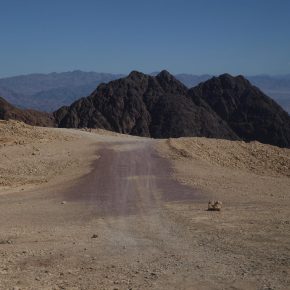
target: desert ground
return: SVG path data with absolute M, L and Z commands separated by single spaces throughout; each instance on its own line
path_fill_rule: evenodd
M 252 290 L 290 290 L 290 150 L 254 142 L 231 141 L 201 138 L 185 138 L 161 140 L 128 136 L 100 130 L 75 130 L 32 127 L 16 121 L 0 121 L 0 289 L 193 289 L 200 290 L 213 289 Z M 207 211 L 208 199 L 223 201 L 221 212 Z

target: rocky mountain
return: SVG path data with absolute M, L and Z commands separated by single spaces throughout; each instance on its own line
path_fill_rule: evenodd
M 0 96 L 0 120 L 10 120 L 8 119 L 18 120 L 34 126 L 55 126 L 54 118 L 52 114 L 50 114 L 33 110 L 25 109 L 23 110 L 15 107 L 9 103 L 4 99 Z
M 275 100 L 279 104 L 290 114 L 290 75 L 279 75 L 275 76 L 263 75 L 257 75 L 255 76 L 247 76 L 246 78 L 254 85 L 258 87 L 266 94 Z M 179 74 L 174 76 L 185 84 L 189 88 L 197 85 L 202 82 L 206 81 L 213 77 L 213 75 L 201 75 L 183 74 Z
M 77 101 L 68 107 L 63 107 L 54 113 L 58 126 L 78 128 L 83 127 L 102 128 L 122 133 L 160 138 L 187 136 L 202 136 L 235 140 L 242 139 L 247 141 L 254 140 L 283 147 L 290 147 L 290 117 L 280 106 L 242 76 L 234 77 L 227 74 L 212 78 L 191 89 L 189 89 L 165 70 L 156 76 L 147 75 L 137 72 L 132 72 L 128 77 L 116 80 L 109 83 L 100 85 L 90 96 Z
M 156 138 L 163 138 L 185 136 L 203 136 L 230 139 L 240 139 L 217 114 L 202 100 L 197 103 L 187 96 L 188 88 L 167 72 L 163 71 L 155 77 L 134 71 L 128 77 L 116 80 L 106 84 L 101 84 L 89 97 L 80 99 L 68 107 L 63 107 L 54 113 L 58 126 L 65 127 L 81 128 L 82 127 L 101 128 L 118 132 L 142 136 L 150 136 Z
M 282 147 L 290 147 L 290 117 L 276 102 L 264 94 L 261 90 L 254 86 L 242 76 L 233 77 L 227 74 L 217 77 L 215 77 L 189 90 L 189 95 L 193 98 L 201 98 L 207 102 L 211 107 L 229 126 L 241 139 L 248 141 L 257 140 L 261 142 L 276 145 Z
M 43 111 L 51 112 L 64 105 L 69 105 L 80 98 L 88 95 L 101 83 L 105 83 L 125 76 L 120 74 L 108 74 L 92 72 L 72 71 L 72 72 L 41 74 L 32 74 L 0 79 L 0 95 L 5 96 L 6 100 L 12 104 L 20 108 L 30 108 Z M 290 113 L 290 75 L 273 76 L 263 75 L 247 76 L 247 78 L 253 84 L 260 88 L 263 92 L 277 101 L 284 109 Z M 189 88 L 197 85 L 213 77 L 212 75 L 177 74 L 175 77 Z M 159 72 L 150 74 L 155 77 Z

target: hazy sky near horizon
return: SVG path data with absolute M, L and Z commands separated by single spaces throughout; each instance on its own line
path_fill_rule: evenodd
M 43 73 L 76 70 L 119 73 L 127 73 L 134 69 L 148 73 L 165 69 L 173 73 L 212 74 L 224 73 L 253 75 L 262 73 L 269 74 L 290 74 L 290 0 L 148 0 L 144 1 L 131 0 L 0 0 L 1 7 L 0 30 L 0 77 L 37 72 Z

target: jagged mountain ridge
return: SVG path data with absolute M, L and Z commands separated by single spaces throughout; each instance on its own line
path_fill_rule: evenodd
M 101 84 L 89 97 L 80 99 L 68 107 L 64 107 L 55 112 L 56 123 L 61 127 L 72 127 L 77 128 L 84 127 L 101 128 L 122 133 L 159 138 L 163 138 L 185 136 L 204 136 L 231 139 L 239 139 L 232 131 L 205 103 L 204 106 L 197 106 L 187 95 L 188 88 L 167 72 L 165 70 L 155 77 L 134 71 L 128 77 L 113 81 L 108 84 Z
M 186 136 L 201 136 L 237 140 L 241 139 L 249 141 L 255 140 L 283 147 L 290 147 L 290 117 L 278 104 L 263 93 L 242 76 L 234 77 L 227 74 L 215 77 L 193 88 L 189 89 L 166 71 L 163 71 L 155 77 L 137 72 L 133 72 L 127 77 L 106 84 L 102 84 L 88 97 L 75 102 L 71 106 L 62 108 L 54 113 L 58 126 L 78 128 L 83 127 L 97 127 L 123 133 L 158 138 L 162 138 Z

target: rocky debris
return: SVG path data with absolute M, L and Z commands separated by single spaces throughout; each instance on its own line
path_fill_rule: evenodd
M 79 137 L 47 128 L 40 128 L 35 126 L 31 126 L 19 121 L 13 120 L 0 120 L 0 187 L 5 186 L 21 186 L 29 184 L 39 184 L 48 182 L 54 176 L 62 174 L 63 170 L 78 165 L 80 161 L 74 157 L 74 152 L 75 142 L 78 142 Z M 68 155 L 68 151 L 73 153 Z M 64 148 L 61 150 L 56 148 Z
M 12 244 L 13 243 L 12 240 L 8 240 L 10 239 L 6 240 L 0 240 L 0 244 L 3 244 L 1 245 L 6 244 Z
M 38 143 L 45 143 L 49 141 L 59 140 L 64 141 L 68 141 L 73 139 L 71 136 L 69 137 L 57 132 L 48 131 L 45 129 L 40 128 L 23 123 L 25 122 L 14 120 L 0 120 L 0 147 L 19 145 L 26 145 L 34 141 L 38 141 Z M 35 151 L 40 151 L 40 149 L 33 144 L 32 149 Z
M 62 201 L 61 204 L 64 205 L 68 202 L 65 201 Z
M 209 201 L 208 204 L 208 211 L 220 211 L 222 208 L 222 202 L 220 201 Z

